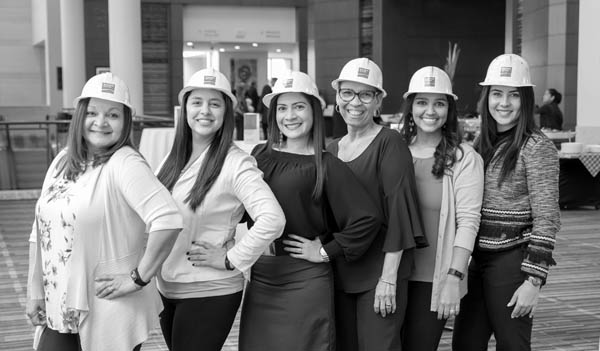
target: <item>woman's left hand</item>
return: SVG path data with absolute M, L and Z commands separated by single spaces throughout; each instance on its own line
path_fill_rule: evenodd
M 225 256 L 227 252 L 227 242 L 222 246 L 218 246 L 205 242 L 192 242 L 192 249 L 186 253 L 190 262 L 196 267 L 203 266 L 210 267 L 221 270 L 225 270 Z
M 322 263 L 323 259 L 319 251 L 322 246 L 322 244 L 319 238 L 312 240 L 293 234 L 289 234 L 289 238 L 294 240 L 284 240 L 282 241 L 285 246 L 284 249 L 285 251 L 289 252 L 291 257 L 303 259 L 315 263 Z
M 460 280 L 458 277 L 451 275 L 447 275 L 442 287 L 439 300 L 438 309 L 438 320 L 447 319 L 454 316 L 458 315 L 460 310 L 460 299 L 459 284 Z
M 389 314 L 395 313 L 397 307 L 396 300 L 396 285 L 390 282 L 384 281 L 380 279 L 376 287 L 375 293 L 374 304 L 374 312 L 380 315 L 385 318 Z
M 102 275 L 95 278 L 95 284 L 96 296 L 99 298 L 112 299 L 120 297 L 131 293 L 141 289 L 141 287 L 134 283 L 129 274 L 117 274 L 115 275 Z
M 511 318 L 519 318 L 528 314 L 531 319 L 533 316 L 538 302 L 540 287 L 537 287 L 525 280 L 521 285 L 515 292 L 506 307 L 510 307 L 515 306 L 511 314 Z

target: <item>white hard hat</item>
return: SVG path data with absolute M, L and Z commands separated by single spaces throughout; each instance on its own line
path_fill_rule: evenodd
M 305 73 L 298 71 L 291 71 L 288 75 L 278 78 L 278 79 L 273 87 L 272 93 L 265 95 L 262 100 L 265 105 L 269 106 L 273 98 L 279 94 L 295 92 L 305 94 L 316 97 L 320 102 L 322 108 L 325 108 L 325 101 L 320 96 L 315 82 Z
M 531 87 L 536 86 L 531 83 L 529 64 L 521 57 L 514 54 L 504 54 L 495 58 L 489 65 L 484 82 L 478 83 L 483 86 L 500 85 L 514 87 Z
M 90 98 L 97 98 L 120 103 L 130 108 L 133 116 L 135 113 L 135 108 L 132 106 L 128 87 L 122 79 L 109 72 L 96 75 L 89 79 L 84 86 L 80 96 L 74 99 L 74 107 L 77 107 L 77 105 L 81 99 Z
M 444 94 L 452 96 L 454 100 L 458 100 L 458 98 L 452 91 L 452 84 L 450 79 L 446 72 L 439 68 L 434 66 L 426 66 L 416 71 L 413 75 L 410 80 L 408 91 L 402 96 L 406 99 L 410 94 L 417 93 L 435 93 Z
M 208 89 L 213 89 L 222 92 L 232 100 L 234 108 L 237 104 L 237 100 L 231 90 L 231 84 L 224 74 L 212 68 L 206 68 L 208 69 L 203 69 L 193 74 L 184 88 L 179 92 L 178 99 L 180 106 L 185 94 L 195 89 L 203 88 Z
M 369 59 L 367 58 L 356 58 L 346 63 L 342 69 L 338 78 L 331 83 L 332 87 L 337 90 L 339 87 L 339 83 L 343 81 L 349 81 L 361 83 L 376 88 L 382 92 L 383 97 L 387 96 L 386 92 L 383 88 L 383 81 L 382 72 L 378 65 Z

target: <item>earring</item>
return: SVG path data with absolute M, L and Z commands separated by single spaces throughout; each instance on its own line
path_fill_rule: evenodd
M 409 116 L 408 123 L 409 129 L 409 133 L 412 134 L 414 133 L 415 123 L 413 118 L 411 117 L 413 116 Z
M 341 114 L 339 105 L 336 105 L 335 107 L 335 111 Z
M 278 147 L 280 149 L 281 149 L 283 141 L 283 134 L 280 130 L 279 132 Z
M 380 116 L 381 110 L 380 108 L 377 108 L 374 113 L 375 118 L 376 117 Z

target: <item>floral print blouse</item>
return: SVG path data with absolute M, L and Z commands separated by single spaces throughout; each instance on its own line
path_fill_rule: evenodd
M 75 201 L 78 191 L 84 184 L 92 171 L 84 173 L 74 182 L 60 177 L 53 179 L 54 183 L 47 188 L 41 195 L 36 208 L 36 220 L 39 234 L 42 262 L 43 281 L 45 300 L 47 324 L 48 327 L 61 333 L 78 333 L 80 311 L 66 308 L 66 295 L 70 272 L 70 261 L 72 249 L 75 218 Z

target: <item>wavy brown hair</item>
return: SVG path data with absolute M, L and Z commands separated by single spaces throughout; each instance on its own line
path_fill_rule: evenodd
M 451 175 L 452 168 L 456 162 L 460 160 L 456 155 L 457 149 L 463 151 L 460 145 L 462 138 L 458 128 L 458 116 L 456 102 L 451 96 L 445 95 L 448 103 L 448 110 L 447 119 L 442 128 L 442 137 L 435 150 L 434 155 L 434 164 L 432 168 L 432 173 L 437 179 L 442 178 L 444 174 Z M 401 130 L 401 134 L 409 146 L 417 134 L 417 130 L 412 113 L 412 107 L 417 93 L 409 95 L 406 99 L 403 109 L 404 122 Z
M 223 119 L 223 124 L 212 139 L 196 179 L 185 201 L 194 212 L 201 205 L 207 194 L 214 184 L 220 173 L 230 148 L 232 145 L 234 126 L 233 102 L 227 95 L 221 93 L 225 103 L 226 108 Z M 185 93 L 181 104 L 182 108 L 177 127 L 174 140 L 173 145 L 166 159 L 157 176 L 158 178 L 167 189 L 172 192 L 173 188 L 180 176 L 183 169 L 190 159 L 192 152 L 192 132 L 187 121 L 187 101 L 191 92 Z

